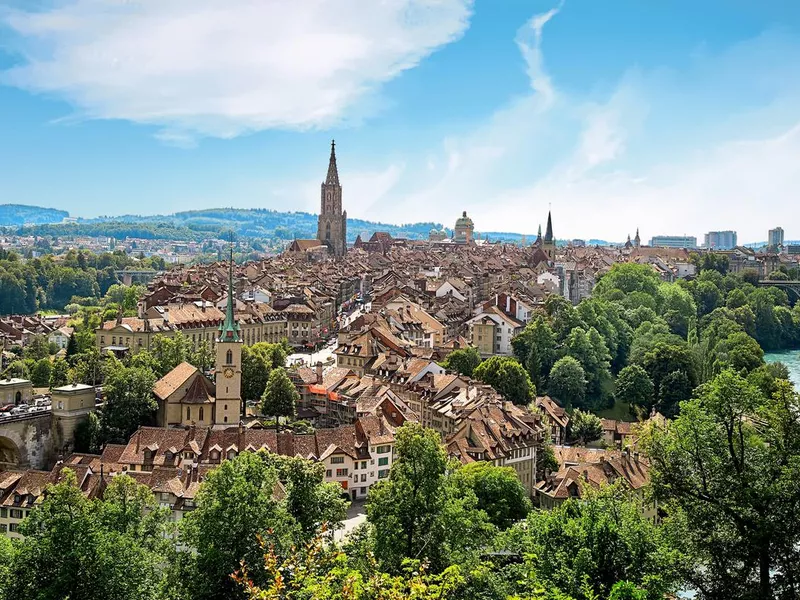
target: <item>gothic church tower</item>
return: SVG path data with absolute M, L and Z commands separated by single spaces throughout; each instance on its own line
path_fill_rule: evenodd
M 220 325 L 216 346 L 216 355 L 215 374 L 216 384 L 214 421 L 216 426 L 234 425 L 240 422 L 242 411 L 241 384 L 242 374 L 241 364 L 242 348 L 242 341 L 239 324 L 234 319 L 233 249 L 231 248 L 229 268 L 228 295 L 225 319 Z
M 321 206 L 318 224 L 317 239 L 327 245 L 331 253 L 338 257 L 346 254 L 346 228 L 347 212 L 342 210 L 342 188 L 339 181 L 335 152 L 335 141 L 332 141 L 329 165 L 326 179 L 321 185 Z

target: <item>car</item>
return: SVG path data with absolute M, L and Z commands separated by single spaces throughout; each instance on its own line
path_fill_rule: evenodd
M 17 408 L 28 410 L 30 407 L 31 406 L 26 403 L 22 403 L 18 405 L 17 404 Z
M 0 407 L 0 413 L 9 413 L 16 405 L 12 403 L 4 405 L 1 409 Z
M 29 412 L 28 411 L 28 409 L 27 404 L 24 408 L 21 406 L 17 406 L 12 409 L 10 413 L 12 415 L 17 415 L 25 413 Z

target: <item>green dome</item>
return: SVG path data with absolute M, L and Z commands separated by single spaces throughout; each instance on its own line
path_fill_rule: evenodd
M 456 227 L 474 227 L 474 224 L 471 218 L 468 217 L 466 211 L 464 211 L 461 217 L 457 219 L 456 223 Z

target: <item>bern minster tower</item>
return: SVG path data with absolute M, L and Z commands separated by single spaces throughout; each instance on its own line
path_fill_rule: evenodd
M 346 252 L 347 247 L 346 240 L 346 228 L 347 212 L 342 210 L 342 188 L 339 181 L 335 152 L 335 141 L 332 141 L 329 165 L 326 179 L 321 186 L 321 208 L 318 223 L 317 239 L 324 243 L 335 256 L 343 256 Z

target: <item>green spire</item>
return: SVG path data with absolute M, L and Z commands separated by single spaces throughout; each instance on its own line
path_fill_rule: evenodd
M 219 333 L 218 342 L 237 342 L 241 341 L 240 334 L 240 327 L 234 318 L 234 311 L 233 296 L 234 292 L 233 275 L 233 248 L 231 245 L 230 253 L 229 270 L 228 293 L 225 321 L 219 326 Z

